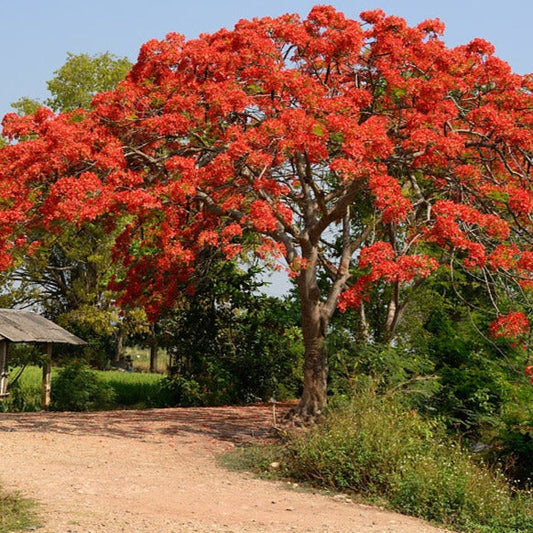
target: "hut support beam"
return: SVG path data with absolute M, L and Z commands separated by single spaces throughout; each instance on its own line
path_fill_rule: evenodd
M 7 357 L 8 347 L 8 343 L 5 339 L 0 342 L 0 399 L 5 397 L 9 394 L 7 392 L 8 378 L 8 364 Z
M 45 344 L 46 353 L 46 357 L 43 363 L 42 381 L 41 402 L 41 409 L 46 410 L 50 407 L 51 387 L 51 370 L 52 352 L 52 348 L 53 344 L 49 342 Z

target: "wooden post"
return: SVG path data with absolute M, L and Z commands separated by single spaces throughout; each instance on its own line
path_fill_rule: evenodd
M 7 354 L 8 342 L 5 340 L 1 340 L 0 343 L 0 399 L 5 397 L 9 394 L 7 392 L 8 378 L 8 369 Z
M 43 363 L 42 385 L 41 400 L 41 408 L 46 411 L 50 405 L 51 381 L 51 373 L 52 351 L 52 343 L 48 342 L 46 345 L 46 357 Z

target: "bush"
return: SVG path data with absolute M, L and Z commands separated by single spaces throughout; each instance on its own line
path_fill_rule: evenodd
M 162 402 L 165 407 L 182 406 L 182 407 L 203 406 L 208 404 L 205 394 L 202 392 L 200 384 L 193 379 L 187 379 L 181 376 L 177 375 L 167 377 L 162 380 L 160 396 Z
M 59 371 L 56 377 L 52 378 L 52 385 L 51 408 L 58 411 L 84 411 L 99 410 L 109 408 L 113 403 L 115 394 L 111 386 L 99 380 L 96 373 L 90 369 L 88 365 L 83 361 L 77 360 L 70 363 Z
M 379 397 L 369 391 L 359 395 L 347 405 L 332 410 L 325 424 L 298 435 L 291 436 L 283 450 L 283 471 L 291 477 L 310 481 L 323 487 L 354 492 L 383 501 L 392 509 L 466 531 L 503 532 L 533 532 L 533 498 L 529 492 L 513 491 L 502 475 L 491 470 L 475 460 L 447 437 L 441 424 L 424 420 L 417 412 L 404 410 L 397 398 L 391 396 Z

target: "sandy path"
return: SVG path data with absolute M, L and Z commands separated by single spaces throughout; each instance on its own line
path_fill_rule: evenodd
M 110 412 L 89 414 L 57 413 L 0 414 L 0 478 L 5 488 L 18 490 L 40 501 L 44 528 L 38 530 L 49 533 L 130 532 L 168 533 L 173 532 L 274 532 L 289 531 L 304 532 L 435 533 L 442 531 L 417 520 L 355 504 L 343 497 L 332 497 L 294 490 L 288 483 L 261 481 L 248 474 L 230 472 L 216 465 L 215 455 L 247 441 L 265 438 L 272 421 L 272 412 L 270 407 L 254 406 L 245 408 L 179 409 Z

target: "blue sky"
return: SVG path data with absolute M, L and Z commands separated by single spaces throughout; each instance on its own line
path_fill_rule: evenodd
M 167 32 L 178 32 L 192 38 L 203 32 L 212 32 L 222 27 L 231 28 L 238 19 L 295 12 L 306 15 L 315 3 L 329 3 L 350 17 L 357 18 L 361 11 L 380 7 L 388 13 L 405 17 L 412 25 L 427 18 L 438 17 L 447 24 L 445 39 L 450 46 L 465 43 L 476 37 L 486 38 L 496 46 L 497 55 L 509 62 L 514 71 L 521 73 L 533 72 L 533 33 L 531 25 L 533 18 L 533 2 L 526 0 L 385 0 L 340 0 L 328 2 L 311 1 L 251 0 L 85 0 L 0 0 L 0 47 L 1 53 L 0 116 L 11 110 L 10 103 L 23 96 L 42 98 L 47 96 L 45 82 L 53 77 L 53 72 L 65 62 L 67 52 L 96 54 L 107 51 L 135 60 L 141 44 L 152 38 L 162 38 Z

